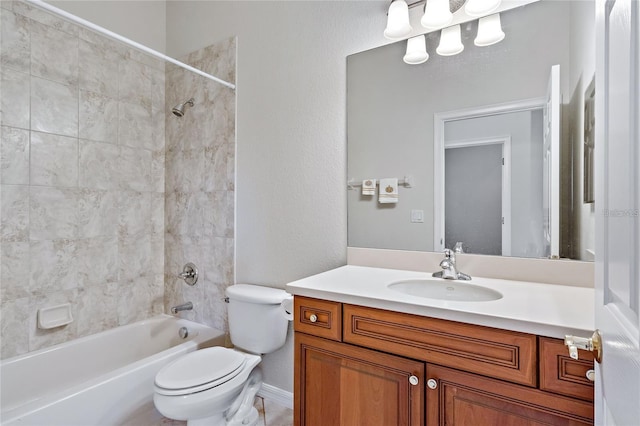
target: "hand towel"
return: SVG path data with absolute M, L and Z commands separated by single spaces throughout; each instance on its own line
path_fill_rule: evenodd
M 376 185 L 376 179 L 364 179 L 362 183 L 362 195 L 375 195 Z
M 398 178 L 387 178 L 385 179 L 380 179 L 379 188 L 380 186 L 379 195 L 379 203 L 398 203 Z

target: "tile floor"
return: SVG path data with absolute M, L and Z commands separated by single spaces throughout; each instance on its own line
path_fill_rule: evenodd
M 264 400 L 263 398 L 257 397 L 254 405 L 257 409 L 260 416 L 257 426 L 293 426 L 293 410 L 279 405 L 269 400 Z M 186 422 L 179 421 L 168 419 L 159 414 L 152 405 L 136 413 L 124 426 L 185 426 Z
M 269 400 L 265 400 L 262 398 L 256 398 L 255 405 L 261 417 L 261 419 L 264 423 L 258 423 L 258 425 L 271 426 L 293 426 L 293 410 L 279 405 Z

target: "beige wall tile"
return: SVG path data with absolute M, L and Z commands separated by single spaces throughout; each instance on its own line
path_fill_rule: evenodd
M 29 131 L 12 127 L 2 126 L 0 144 L 0 181 L 4 184 L 29 184 L 29 162 L 30 154 Z
M 68 85 L 36 77 L 31 77 L 31 129 L 38 131 L 76 137 L 78 136 L 78 107 L 79 103 L 78 96 L 78 89 L 77 85 Z
M 78 179 L 78 139 L 74 138 L 39 132 L 31 132 L 31 142 L 30 151 L 31 155 L 30 166 L 30 184 L 41 186 L 77 187 Z
M 31 65 L 29 20 L 23 16 L 6 10 L 1 13 L 0 42 L 0 64 L 3 68 L 8 68 L 23 72 L 28 73 Z
M 0 98 L 0 104 L 2 113 L 0 116 L 2 125 L 10 126 L 25 129 L 29 129 L 30 119 L 30 75 L 3 67 L 0 73 L 1 77 L 2 96 Z

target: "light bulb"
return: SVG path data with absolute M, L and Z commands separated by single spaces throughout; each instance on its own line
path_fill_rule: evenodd
M 411 65 L 420 64 L 425 62 L 428 60 L 429 56 L 426 50 L 426 41 L 424 35 L 420 35 L 407 40 L 407 44 L 406 53 L 403 59 L 404 62 Z
M 461 41 L 461 32 L 460 25 L 453 25 L 455 26 L 448 27 L 441 30 L 441 34 L 439 46 L 436 50 L 437 53 L 442 56 L 451 56 L 460 53 L 464 50 L 464 46 Z
M 441 28 L 451 23 L 453 16 L 450 11 L 449 0 L 427 0 L 426 2 L 424 15 L 421 19 L 421 25 L 426 28 Z
M 470 16 L 475 17 L 479 17 L 484 16 L 496 10 L 500 6 L 501 0 L 468 0 L 465 4 L 465 13 Z
M 488 46 L 500 42 L 505 38 L 505 34 L 501 28 L 500 14 L 493 14 L 479 19 L 477 36 L 474 41 L 474 45 L 481 47 Z
M 387 26 L 384 32 L 384 36 L 388 39 L 393 40 L 399 40 L 409 35 L 412 30 L 409 20 L 408 4 L 403 0 L 396 0 L 391 3 L 388 12 Z

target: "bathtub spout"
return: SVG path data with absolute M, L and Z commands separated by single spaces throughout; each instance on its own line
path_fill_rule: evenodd
M 188 302 L 183 304 L 171 307 L 169 311 L 173 314 L 176 314 L 181 311 L 189 310 L 193 310 L 193 306 L 192 302 Z

